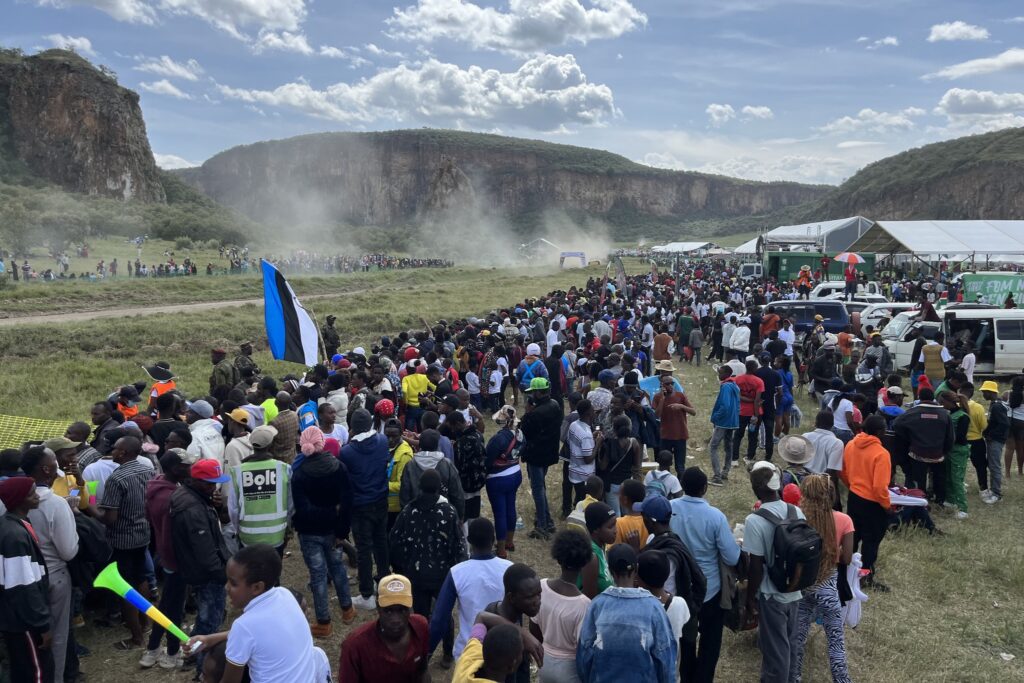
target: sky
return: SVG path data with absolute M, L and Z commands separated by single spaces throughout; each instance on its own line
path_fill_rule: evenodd
M 498 133 L 604 149 L 652 166 L 717 173 L 744 178 L 838 184 L 868 163 L 922 144 L 1024 124 L 1024 5 L 1018 0 L 959 2 L 945 0 L 414 0 L 1 0 L 0 45 L 34 52 L 58 45 L 115 70 L 121 84 L 138 92 L 157 163 L 166 168 L 196 165 L 231 146 L 316 132 L 385 130 L 428 126 Z

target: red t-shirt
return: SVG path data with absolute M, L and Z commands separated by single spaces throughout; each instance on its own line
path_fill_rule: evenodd
M 661 430 L 660 434 L 662 439 L 677 440 L 688 440 L 688 434 L 687 413 L 680 409 L 668 408 L 672 405 L 679 404 L 693 407 L 685 394 L 675 391 L 667 396 L 661 391 L 654 395 L 653 408 L 661 421 Z
M 425 617 L 412 613 L 409 623 L 411 630 L 409 646 L 402 661 L 396 659 L 381 637 L 376 620 L 361 626 L 351 633 L 342 644 L 338 680 L 347 683 L 406 683 L 419 680 L 429 663 L 429 628 Z
M 756 376 L 748 373 L 735 378 L 734 381 L 739 386 L 741 398 L 739 416 L 754 417 L 754 402 L 755 397 L 763 394 L 765 389 L 764 382 Z

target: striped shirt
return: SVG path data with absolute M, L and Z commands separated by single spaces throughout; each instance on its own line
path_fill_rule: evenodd
M 595 462 L 586 463 L 584 459 L 592 456 L 595 444 L 591 426 L 579 419 L 571 424 L 568 430 L 567 440 L 570 455 L 568 471 L 569 475 L 569 481 L 574 484 L 583 482 L 595 472 Z
M 118 520 L 106 530 L 112 548 L 119 550 L 134 549 L 148 545 L 150 538 L 150 528 L 145 515 L 145 491 L 147 482 L 154 474 L 155 470 L 134 459 L 120 465 L 107 479 L 99 507 L 118 510 Z

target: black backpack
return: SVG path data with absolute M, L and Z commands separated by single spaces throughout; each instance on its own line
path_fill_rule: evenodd
M 798 518 L 795 507 L 787 503 L 787 515 L 785 519 L 780 518 L 762 507 L 754 513 L 771 523 L 774 528 L 772 551 L 772 563 L 768 570 L 769 578 L 778 591 L 791 592 L 805 589 L 814 585 L 817 580 L 822 551 L 822 539 L 816 530 L 804 519 Z
M 107 565 L 112 555 L 112 549 L 106 537 L 106 530 L 103 524 L 97 520 L 84 514 L 74 514 L 79 545 L 78 552 L 75 557 L 67 564 L 73 586 L 85 589 L 91 588 L 96 575 Z

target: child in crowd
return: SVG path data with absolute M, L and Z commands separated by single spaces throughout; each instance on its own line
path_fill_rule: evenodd
M 488 396 L 487 405 L 491 413 L 497 412 L 502 405 L 501 398 L 501 388 L 504 377 L 495 360 L 491 360 L 487 365 L 488 387 Z
M 586 534 L 585 510 L 591 503 L 603 501 L 605 493 L 603 480 L 598 475 L 592 475 L 585 480 L 585 498 L 577 503 L 573 511 L 569 516 L 567 520 L 568 525 L 578 527 Z
M 637 586 L 647 590 L 656 597 L 665 609 L 671 626 L 672 636 L 678 644 L 681 639 L 683 628 L 690 618 L 690 612 L 686 601 L 665 591 L 664 586 L 670 574 L 671 567 L 668 555 L 664 551 L 651 549 L 641 552 L 638 557 L 637 570 Z
M 472 360 L 469 368 L 464 376 L 465 384 L 470 396 L 470 403 L 479 410 L 482 410 L 481 389 L 480 377 L 477 371 L 479 365 L 478 361 Z
M 619 493 L 620 507 L 622 514 L 617 523 L 615 537 L 613 543 L 626 543 L 638 550 L 646 545 L 647 536 L 639 506 L 644 500 L 646 493 L 644 485 L 637 481 L 631 479 L 624 482 Z
M 658 469 L 647 473 L 644 480 L 646 495 L 658 494 L 671 500 L 682 495 L 682 487 L 677 477 L 671 472 L 670 468 L 673 463 L 673 455 L 671 451 L 661 449 L 656 458 Z

